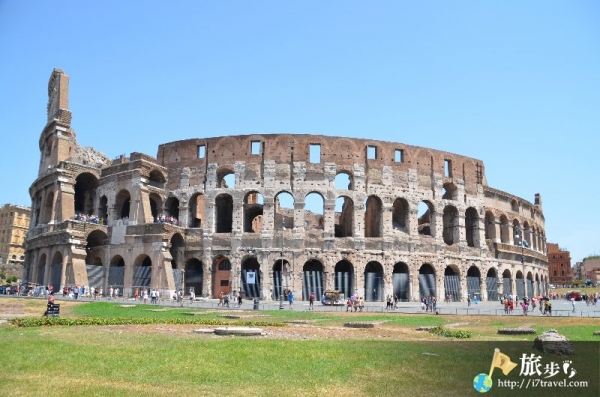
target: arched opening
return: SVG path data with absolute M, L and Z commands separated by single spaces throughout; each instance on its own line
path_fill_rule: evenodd
M 352 181 L 352 176 L 348 173 L 343 171 L 338 173 L 337 172 L 334 182 L 335 189 L 340 190 L 353 190 Z
M 202 294 L 203 288 L 203 275 L 202 262 L 196 258 L 192 258 L 187 261 L 185 265 L 185 291 L 190 294 L 193 293 L 197 296 Z
M 235 179 L 235 174 L 232 168 L 222 168 L 217 171 L 217 187 L 221 188 L 225 188 L 234 189 L 236 180 Z
M 510 270 L 509 271 L 508 269 L 504 271 L 502 275 L 503 279 L 503 294 L 508 296 L 509 295 L 513 293 L 512 288 L 512 276 Z
M 248 297 L 257 298 L 261 298 L 261 276 L 260 265 L 255 257 L 250 257 L 243 261 L 241 268 L 241 284 L 244 296 Z
M 352 200 L 348 197 L 344 196 L 341 196 L 336 199 L 335 210 L 335 224 L 334 229 L 335 237 L 353 237 L 354 213 L 354 205 Z
M 98 179 L 90 173 L 85 172 L 76 176 L 76 180 L 74 188 L 74 206 L 75 214 L 94 215 L 94 202 L 96 195 L 96 190 L 98 186 Z
M 458 210 L 453 206 L 445 206 L 443 213 L 443 236 L 444 242 L 448 245 L 453 245 L 454 243 L 459 241 L 459 223 Z
M 534 295 L 534 291 L 533 274 L 530 272 L 528 272 L 526 278 L 526 287 L 525 296 L 529 298 L 533 297 Z
M 102 260 L 101 258 L 104 257 L 104 248 L 109 242 L 107 234 L 100 230 L 96 230 L 88 234 L 86 248 L 86 261 L 85 259 L 88 282 L 88 286 L 100 288 L 103 286 L 104 276 L 104 270 Z
M 449 200 L 457 200 L 458 196 L 458 191 L 457 187 L 454 183 L 448 182 L 443 185 L 442 192 L 442 199 Z
M 158 170 L 152 170 L 149 174 L 148 183 L 149 185 L 160 189 L 164 189 L 166 179 L 162 172 Z
M 353 278 L 354 270 L 353 266 L 348 260 L 343 260 L 338 262 L 335 266 L 334 271 L 334 289 L 343 292 L 346 298 L 350 297 L 353 293 L 354 287 L 354 282 Z
M 425 235 L 435 237 L 435 213 L 433 204 L 427 201 L 421 201 L 418 205 L 417 213 L 418 219 L 418 233 L 421 235 Z
M 63 263 L 63 257 L 60 252 L 56 252 L 52 259 L 51 266 L 51 284 L 53 288 L 53 291 L 58 292 L 61 286 L 61 280 Z
M 479 247 L 480 243 L 479 238 L 479 216 L 476 209 L 472 207 L 468 207 L 465 213 L 465 225 L 467 245 L 470 247 Z
M 158 222 L 160 217 L 162 216 L 162 199 L 159 195 L 155 193 L 151 193 L 150 195 L 149 193 L 149 198 L 152 220 L 154 222 Z
M 174 233 L 170 239 L 169 250 L 170 254 L 172 258 L 171 265 L 173 274 L 174 284 L 175 290 L 179 291 L 184 289 L 184 278 L 185 274 L 183 270 L 179 268 L 179 264 L 183 262 L 185 251 L 185 241 L 181 233 Z
M 36 282 L 41 285 L 45 285 L 46 284 L 44 278 L 45 274 L 45 267 L 47 259 L 46 254 L 42 254 L 40 257 L 37 268 L 37 277 Z
M 427 296 L 436 296 L 436 284 L 435 271 L 433 267 L 429 264 L 423 264 L 419 270 L 419 284 L 420 300 Z
M 508 219 L 505 215 L 501 215 L 500 218 L 501 238 L 501 243 L 508 244 L 510 243 L 510 236 L 509 223 Z
M 54 192 L 49 192 L 47 196 L 45 201 L 44 214 L 44 222 L 42 223 L 48 223 L 53 220 L 54 216 Z
M 108 200 L 106 196 L 102 196 L 100 199 L 99 208 L 99 217 L 104 221 L 100 223 L 102 224 L 107 224 L 108 214 Z
M 303 277 L 302 300 L 308 300 L 311 292 L 312 292 L 318 297 L 322 296 L 323 292 L 323 265 L 317 260 L 312 259 L 306 262 L 303 267 Z
M 516 218 L 512 223 L 513 229 L 513 239 L 514 245 L 516 245 L 520 246 L 520 245 L 522 241 L 522 234 L 521 227 L 519 222 Z
M 516 293 L 517 297 L 521 298 L 522 299 L 525 295 L 525 279 L 523 274 L 520 270 L 516 272 L 515 281 Z
M 535 226 L 532 226 L 531 231 L 531 246 L 533 250 L 537 251 L 538 249 L 538 235 L 537 230 Z
M 542 295 L 543 292 L 541 287 L 539 274 L 536 273 L 535 278 L 535 284 L 534 295 L 532 295 L 532 297 L 535 296 Z
M 219 194 L 215 200 L 215 208 L 216 214 L 215 218 L 216 222 L 216 233 L 232 233 L 233 215 L 233 201 L 232 197 L 228 194 Z
M 38 191 L 32 200 L 34 217 L 32 220 L 35 219 L 35 226 L 36 226 L 41 222 L 44 220 L 40 219 L 41 207 L 42 207 L 41 198 L 39 193 Z
M 324 210 L 324 200 L 321 194 L 313 192 L 308 194 L 305 198 L 304 215 L 304 226 L 306 230 L 314 229 L 323 230 L 324 226 L 323 218 Z
M 290 265 L 288 261 L 280 259 L 275 262 L 272 269 L 273 271 L 273 289 L 272 293 L 273 299 L 278 300 L 280 299 L 280 295 L 283 293 L 282 299 L 287 300 L 287 292 L 290 288 Z
M 142 289 L 149 288 L 151 284 L 151 280 L 152 262 L 149 256 L 144 254 L 140 254 L 134 261 L 133 276 L 132 287 Z
M 514 198 L 511 202 L 511 210 L 515 212 L 519 212 L 519 205 L 517 200 L 515 199 Z
M 531 239 L 531 233 L 530 226 L 528 222 L 524 222 L 522 234 L 523 234 L 524 241 L 525 247 L 531 247 L 532 242 Z
M 494 301 L 498 300 L 498 280 L 497 273 L 495 268 L 490 268 L 487 273 L 486 278 L 487 300 L 490 301 Z
M 380 262 L 372 261 L 367 264 L 365 268 L 364 279 L 364 295 L 365 301 L 383 301 L 384 298 L 383 293 L 383 268 Z
M 290 229 L 294 229 L 294 198 L 290 193 L 286 192 L 281 192 L 275 196 L 274 205 L 274 226 L 275 230 L 280 230 L 284 227 Z
M 480 301 L 484 298 L 481 294 L 481 277 L 480 270 L 475 266 L 471 266 L 467 271 L 466 282 L 467 280 L 467 292 L 468 294 L 473 300 L 476 296 Z
M 127 190 L 123 189 L 117 195 L 115 201 L 115 206 L 117 215 L 119 219 L 128 219 L 130 214 L 130 208 L 131 198 L 130 194 Z
M 165 207 L 166 217 L 164 221 L 174 225 L 178 225 L 179 213 L 179 208 L 180 204 L 179 200 L 175 197 L 172 196 L 167 199 L 165 203 Z
M 401 262 L 399 262 L 394 265 L 392 277 L 393 291 L 394 296 L 397 296 L 400 301 L 408 302 L 410 299 L 409 271 L 408 264 Z
M 396 198 L 393 204 L 392 213 L 392 226 L 394 230 L 399 230 L 403 232 L 408 232 L 408 225 L 409 207 L 408 203 L 405 199 L 401 198 Z
M 215 260 L 213 267 L 213 297 L 216 298 L 220 297 L 221 294 L 227 294 L 231 292 L 230 279 L 231 281 L 231 263 L 227 257 L 220 257 Z
M 205 216 L 205 196 L 200 193 L 195 193 L 191 198 L 189 204 L 189 216 L 188 216 L 190 228 L 199 228 L 203 227 L 203 220 Z
M 460 278 L 459 269 L 455 266 L 446 266 L 444 273 L 444 279 L 445 299 L 457 302 L 461 301 Z
M 263 228 L 263 220 L 264 200 L 262 194 L 255 192 L 248 192 L 244 199 L 244 232 L 249 233 L 260 233 Z
M 109 264 L 108 285 L 111 286 L 116 286 L 120 288 L 124 287 L 124 280 L 125 264 L 124 260 L 121 256 L 117 255 L 111 259 Z M 101 283 L 98 287 L 104 287 Z
M 496 238 L 496 223 L 494 215 L 490 212 L 488 211 L 485 215 L 485 239 L 494 241 Z
M 364 236 L 367 238 L 377 238 L 382 237 L 382 214 L 383 206 L 380 198 L 376 196 L 369 196 L 366 201 L 365 205 L 364 224 L 365 225 Z

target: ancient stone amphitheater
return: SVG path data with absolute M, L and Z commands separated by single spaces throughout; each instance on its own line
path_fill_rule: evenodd
M 548 283 L 545 230 L 541 198 L 537 193 L 533 202 L 487 186 L 483 161 L 433 149 L 375 140 L 295 134 L 249 135 L 190 139 L 159 145 L 156 158 L 138 152 L 111 161 L 91 148 L 82 148 L 77 144 L 68 107 L 68 75 L 55 68 L 49 82 L 48 121 L 39 139 L 41 159 L 38 177 L 31 186 L 32 220 L 27 243 L 25 278 L 31 282 L 52 285 L 55 290 L 77 284 L 102 288 L 118 287 L 124 296 L 132 296 L 135 290 L 155 288 L 167 294 L 175 290 L 194 291 L 196 296 L 215 297 L 228 292 L 269 300 L 293 290 L 297 298 L 306 300 L 311 291 L 319 297 L 327 290 L 340 290 L 347 296 L 357 293 L 367 301 L 383 301 L 389 294 L 410 302 L 427 295 L 465 301 L 467 294 L 487 300 L 504 293 L 530 296 L 546 292 Z

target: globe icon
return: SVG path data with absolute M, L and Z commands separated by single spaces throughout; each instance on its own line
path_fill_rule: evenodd
M 480 393 L 484 393 L 489 391 L 492 387 L 493 385 L 493 381 L 492 379 L 489 375 L 484 373 L 479 373 L 481 374 L 476 375 L 473 381 L 473 386 L 476 391 Z

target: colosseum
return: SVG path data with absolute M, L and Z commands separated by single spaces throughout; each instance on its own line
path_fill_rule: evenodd
M 303 301 L 313 291 L 318 297 L 326 290 L 341 290 L 346 296 L 357 293 L 367 301 L 383 301 L 387 295 L 397 295 L 401 301 L 415 301 L 426 295 L 463 300 L 469 295 L 485 300 L 496 300 L 499 294 L 535 295 L 547 293 L 548 283 L 545 225 L 540 194 L 531 202 L 487 185 L 483 161 L 451 153 L 397 143 L 364 139 L 294 134 L 246 135 L 190 139 L 161 144 L 155 157 L 137 152 L 111 160 L 98 151 L 78 146 L 68 105 L 69 76 L 55 68 L 48 84 L 47 122 L 39 139 L 40 159 L 39 174 L 31 186 L 32 218 L 28 236 L 24 275 L 26 281 L 53 286 L 54 290 L 77 284 L 104 288 L 118 287 L 125 297 L 140 288 L 155 288 L 167 295 L 178 289 L 208 298 L 241 291 L 244 296 L 274 301 L 291 290 Z

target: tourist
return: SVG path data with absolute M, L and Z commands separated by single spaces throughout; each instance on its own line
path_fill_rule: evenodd
M 291 311 L 293 308 L 294 299 L 294 295 L 293 291 L 290 290 L 288 294 L 288 298 L 290 309 Z
M 314 310 L 314 306 L 315 294 L 311 291 L 311 292 L 309 296 L 309 310 Z

